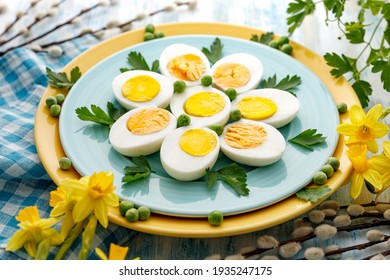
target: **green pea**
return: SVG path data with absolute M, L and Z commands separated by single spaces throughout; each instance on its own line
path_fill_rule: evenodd
M 161 31 L 157 31 L 155 34 L 155 38 L 161 38 L 165 37 L 165 34 Z
M 127 211 L 130 209 L 135 208 L 135 207 L 134 203 L 133 203 L 129 201 L 124 201 L 126 200 L 122 201 L 121 202 L 119 205 L 119 211 L 122 216 L 125 216 Z
M 202 86 L 206 86 L 205 87 L 212 85 L 212 77 L 209 75 L 205 75 L 201 78 L 201 82 Z
M 71 166 L 72 164 L 70 159 L 66 157 L 61 157 L 59 161 L 59 165 L 62 170 L 68 170 Z
M 144 34 L 144 41 L 149 41 L 154 39 L 155 38 L 153 33 L 147 32 Z
M 179 93 L 183 93 L 185 91 L 186 87 L 186 83 L 182 80 L 178 80 L 174 82 L 173 86 L 174 88 L 174 92 Z
M 330 157 L 327 162 L 327 164 L 331 165 L 332 166 L 334 171 L 337 171 L 338 170 L 340 166 L 340 162 L 338 158 L 336 157 Z
M 57 100 L 56 97 L 51 96 L 49 97 L 45 100 L 46 105 L 50 108 L 52 107 L 50 106 L 57 104 Z
M 132 208 L 128 210 L 127 210 L 125 214 L 125 216 L 126 220 L 130 222 L 134 222 L 138 221 L 139 217 L 139 213 L 137 209 L 136 208 Z
M 237 94 L 237 91 L 233 88 L 228 88 L 227 90 L 226 88 L 225 94 L 229 97 L 230 101 L 232 101 L 236 98 Z
M 279 47 L 279 43 L 275 41 L 271 41 L 268 45 L 269 46 L 272 48 L 278 49 Z
M 145 29 L 145 33 L 150 33 L 154 34 L 155 30 L 155 26 L 153 24 L 149 24 L 147 25 L 146 25 Z
M 233 121 L 237 121 L 241 119 L 242 115 L 241 116 L 241 111 L 238 109 L 234 109 L 236 110 L 232 110 L 230 113 L 230 117 Z
M 345 113 L 345 111 L 346 113 L 348 108 L 346 103 L 342 102 L 341 104 L 340 102 L 337 106 L 338 112 L 341 114 Z
M 50 112 L 51 116 L 56 117 L 58 117 L 60 114 L 61 110 L 61 106 L 57 104 L 55 104 L 50 107 Z
M 216 226 L 220 226 L 223 221 L 224 217 L 222 212 L 218 210 L 213 210 L 208 216 L 208 221 L 211 225 Z
M 219 136 L 223 133 L 224 129 L 224 126 L 220 124 L 213 124 L 215 125 L 210 125 L 209 128 L 214 131 L 215 131 L 218 136 Z
M 281 36 L 278 41 L 279 45 L 281 46 L 285 44 L 288 44 L 289 42 L 289 38 L 286 36 Z
M 139 220 L 144 221 L 149 219 L 151 215 L 151 212 L 149 208 L 145 206 L 140 206 L 138 209 L 139 216 Z
M 58 94 L 55 96 L 57 103 L 58 104 L 60 105 L 64 102 L 65 98 L 64 94 L 58 93 L 60 94 Z
M 324 165 L 321 169 L 321 171 L 325 173 L 327 177 L 328 178 L 329 178 L 334 174 L 334 170 L 332 166 L 329 164 Z
M 287 54 L 291 54 L 293 50 L 293 47 L 289 44 L 288 43 L 283 45 L 282 45 L 280 50 L 285 53 Z
M 323 171 L 318 171 L 318 173 L 317 171 L 313 177 L 313 182 L 317 185 L 322 185 L 326 183 L 328 177 L 327 176 Z
M 186 114 L 182 114 L 178 116 L 177 121 L 177 127 L 179 127 L 188 126 L 191 122 L 191 117 Z

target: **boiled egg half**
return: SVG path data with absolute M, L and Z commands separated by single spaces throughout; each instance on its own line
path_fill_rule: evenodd
M 228 122 L 230 114 L 231 103 L 227 95 L 221 91 L 212 87 L 197 86 L 188 88 L 181 94 L 175 94 L 171 100 L 170 107 L 171 112 L 177 117 L 184 113 L 191 117 L 191 124 L 195 125 L 206 126 L 214 124 L 220 124 L 224 125 Z
M 122 73 L 115 77 L 112 83 L 112 88 L 116 99 L 123 107 L 129 110 L 136 108 L 154 105 L 161 108 L 166 108 L 169 104 L 174 92 L 172 82 L 164 76 L 156 72 L 141 70 L 130 70 Z
M 160 157 L 163 168 L 170 176 L 178 180 L 185 181 L 190 181 L 195 180 L 205 175 L 207 168 L 212 168 L 217 160 L 220 151 L 220 147 L 218 135 L 213 130 L 199 126 L 189 126 L 178 128 L 167 136 L 164 140 L 160 152 Z
M 221 150 L 227 157 L 236 162 L 251 166 L 264 166 L 272 164 L 279 160 L 282 156 L 286 146 L 285 140 L 282 134 L 277 129 L 270 125 L 249 120 L 242 120 L 226 125 L 224 131 L 220 137 L 220 142 Z
M 111 127 L 109 135 L 109 140 L 113 148 L 122 155 L 129 156 L 133 156 L 148 155 L 158 151 L 165 137 L 173 131 L 176 127 L 177 120 L 173 114 L 166 110 L 155 106 L 151 106 L 147 107 L 142 107 L 129 111 L 119 118 Z
M 234 54 L 223 57 L 212 66 L 210 71 L 213 81 L 214 86 L 224 91 L 229 88 L 235 88 L 238 94 L 250 90 L 255 89 L 259 84 L 263 74 L 263 64 L 256 56 L 246 53 L 236 53 Z
M 203 75 L 209 72 L 210 68 L 210 64 L 207 58 L 200 50 L 195 47 L 184 44 L 178 44 L 173 44 L 165 48 L 162 52 L 159 59 L 160 65 L 160 70 L 163 75 L 169 78 L 173 81 L 178 80 L 182 80 L 189 86 L 193 86 L 201 84 L 200 80 Z
M 249 91 L 238 96 L 232 103 L 232 110 L 239 109 L 243 118 L 246 119 L 263 122 L 278 128 L 287 124 L 295 118 L 300 108 L 300 102 L 296 97 L 289 92 L 277 89 L 266 88 L 260 89 Z

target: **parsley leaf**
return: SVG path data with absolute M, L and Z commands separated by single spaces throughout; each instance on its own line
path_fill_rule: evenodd
M 325 186 L 311 187 L 307 187 L 302 189 L 296 193 L 296 196 L 301 199 L 313 203 L 317 202 L 320 199 L 325 197 L 330 194 L 331 190 L 327 185 L 323 185 Z
M 381 72 L 381 80 L 383 84 L 383 88 L 387 91 L 390 91 L 390 66 L 388 62 L 384 60 L 377 60 L 370 63 L 373 65 L 372 72 L 375 73 Z
M 293 94 L 294 94 L 294 90 L 297 86 L 301 84 L 301 79 L 299 76 L 295 75 L 291 77 L 288 75 L 282 79 L 278 84 L 277 81 L 277 77 L 275 73 L 274 75 L 270 77 L 266 80 L 262 80 L 260 84 L 261 89 L 262 88 L 273 88 L 287 91 Z
M 160 61 L 156 60 L 152 63 L 152 67 L 150 68 L 142 54 L 138 52 L 133 51 L 128 54 L 128 62 L 133 68 L 129 70 L 144 70 L 149 71 L 158 72 L 159 66 L 159 62 Z M 128 68 L 120 68 L 120 71 L 126 70 Z
M 246 196 L 249 194 L 249 190 L 247 187 L 246 179 L 247 181 L 247 175 L 244 169 L 235 163 L 231 164 L 216 171 L 212 171 L 209 169 L 206 170 L 206 183 L 209 188 L 213 187 L 218 179 L 222 179 L 224 181 L 234 189 L 238 194 L 242 196 Z
M 326 138 L 326 137 L 321 136 L 323 135 L 319 133 L 316 134 L 317 130 L 315 129 L 308 129 L 295 136 L 295 137 L 288 140 L 289 142 L 297 144 L 309 150 L 313 151 L 314 149 L 312 146 L 325 142 Z
M 287 13 L 289 14 L 289 17 L 287 17 L 287 22 L 289 26 L 288 32 L 291 34 L 295 31 L 295 29 L 301 25 L 303 21 L 306 16 L 312 14 L 315 10 L 315 5 L 313 1 L 311 0 L 294 0 L 294 2 L 290 2 L 287 9 Z
M 329 66 L 333 67 L 333 68 L 330 72 L 331 74 L 337 78 L 343 75 L 348 72 L 352 72 L 355 73 L 356 71 L 356 59 L 354 59 L 347 57 L 343 53 L 341 57 L 335 53 L 329 54 L 331 53 L 325 53 L 324 57 L 326 61 Z
M 353 44 L 357 44 L 364 43 L 365 29 L 363 29 L 364 25 L 362 23 L 358 22 L 351 22 L 345 24 L 346 33 L 346 37 L 349 41 L 349 42 Z
M 222 44 L 220 39 L 219 38 L 215 38 L 215 39 L 211 45 L 210 44 L 210 49 L 203 47 L 201 51 L 202 51 L 211 63 L 216 63 L 222 56 L 223 45 Z
M 104 112 L 105 111 L 98 106 L 93 104 L 91 106 L 91 110 L 90 110 L 85 106 L 77 108 L 76 108 L 75 112 L 76 112 L 78 118 L 84 121 L 89 121 L 108 126 L 112 125 L 119 117 L 125 113 L 125 111 L 123 108 L 119 109 L 115 107 L 112 103 L 108 102 L 107 105 L 108 113 Z
M 356 93 L 362 106 L 365 107 L 369 106 L 368 105 L 369 97 L 372 93 L 372 89 L 371 85 L 367 82 L 363 80 L 359 80 L 352 84 L 352 87 Z
M 77 66 L 71 70 L 70 75 L 70 81 L 68 78 L 66 73 L 64 72 L 55 72 L 51 69 L 48 67 L 46 67 L 46 76 L 48 80 L 49 85 L 56 88 L 67 88 L 69 91 L 81 76 L 80 68 Z
M 140 156 L 138 157 L 134 157 L 131 159 L 135 166 L 126 166 L 124 169 L 125 174 L 122 178 L 122 183 L 127 183 L 132 182 L 139 179 L 148 177 L 152 171 L 151 170 L 150 166 L 147 160 L 144 156 Z
M 253 33 L 250 39 L 252 41 L 254 41 L 263 44 L 268 45 L 272 40 L 274 36 L 274 33 L 272 32 L 267 32 L 262 34 L 261 34 L 260 38 L 258 35 L 254 34 Z

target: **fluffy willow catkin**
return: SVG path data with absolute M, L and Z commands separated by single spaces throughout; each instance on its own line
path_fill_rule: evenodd
M 386 220 L 390 220 L 390 209 L 386 210 L 383 214 L 383 216 Z
M 333 221 L 334 225 L 338 227 L 344 226 L 348 226 L 350 225 L 352 221 L 349 215 L 345 214 L 337 216 L 333 219 Z
M 379 213 L 383 214 L 386 210 L 390 209 L 390 204 L 386 204 L 380 203 L 381 204 L 377 204 L 375 207 L 375 208 Z
M 370 260 L 385 260 L 385 258 L 382 254 L 378 254 L 376 255 L 371 257 Z
M 362 215 L 365 211 L 364 207 L 360 205 L 354 204 L 350 205 L 349 205 L 347 209 L 347 213 L 352 216 L 358 216 Z
M 294 229 L 305 226 L 311 226 L 310 221 L 306 220 L 308 219 L 303 218 L 299 218 L 295 220 L 294 219 L 293 227 Z
M 329 253 L 330 252 L 335 251 L 339 249 L 340 249 L 340 247 L 336 245 L 329 245 L 331 246 L 327 246 L 324 250 L 325 254 Z M 337 253 L 339 254 L 334 254 L 327 256 L 327 259 L 330 259 L 335 260 L 340 258 L 341 257 L 341 253 Z
M 384 240 L 385 236 L 383 231 L 375 229 L 374 229 L 367 231 L 366 236 L 367 240 L 371 242 L 379 242 Z
M 280 256 L 281 256 L 285 259 L 289 259 L 295 256 L 302 248 L 302 246 L 297 242 L 290 242 L 280 246 L 279 251 Z
M 205 260 L 221 260 L 221 255 L 219 254 L 213 254 L 215 255 L 211 255 L 205 258 Z
M 273 255 L 265 255 L 261 257 L 261 260 L 279 260 L 279 258 L 277 256 Z
M 309 234 L 313 233 L 314 229 L 312 227 L 308 226 L 305 226 L 297 228 L 292 232 L 292 238 L 300 238 Z
M 257 244 L 260 249 L 270 249 L 275 248 L 279 246 L 279 242 L 274 237 L 267 235 L 262 235 L 264 236 L 260 236 L 257 240 Z
M 324 202 L 319 206 L 320 211 L 321 210 L 328 209 L 332 209 L 336 211 L 337 212 L 340 208 L 340 206 L 338 202 L 337 201 L 329 200 Z
M 332 238 L 336 235 L 337 231 L 337 228 L 333 226 L 327 224 L 323 224 L 318 226 L 317 226 L 314 231 L 315 234 L 318 238 L 323 239 L 328 239 Z
M 325 213 L 323 211 L 319 210 L 313 210 L 309 212 L 308 215 L 309 220 L 314 223 L 320 223 L 324 220 L 325 216 Z
M 318 247 L 311 247 L 307 249 L 306 249 L 304 253 L 304 255 L 305 259 L 310 260 L 319 260 L 323 259 L 325 254 L 322 248 Z

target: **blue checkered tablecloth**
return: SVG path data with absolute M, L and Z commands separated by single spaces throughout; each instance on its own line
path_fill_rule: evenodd
M 36 53 L 23 47 L 9 52 L 0 58 L 0 259 L 27 259 L 28 255 L 22 249 L 15 253 L 4 251 L 8 240 L 18 228 L 15 217 L 20 209 L 36 204 L 42 218 L 48 218 L 51 210 L 49 203 L 49 192 L 57 188 L 47 174 L 40 161 L 34 142 L 34 134 L 33 130 L 36 108 L 47 85 L 46 72 L 46 65 L 57 72 L 70 61 L 82 52 L 98 42 L 96 38 L 90 35 L 62 44 L 64 54 L 58 58 L 51 57 L 46 53 Z M 136 232 L 110 224 L 107 229 L 98 227 L 92 248 L 97 246 L 105 252 L 111 242 L 124 246 Z M 80 244 L 80 240 L 75 243 L 66 259 L 77 259 Z M 97 258 L 92 251 L 89 259 Z

